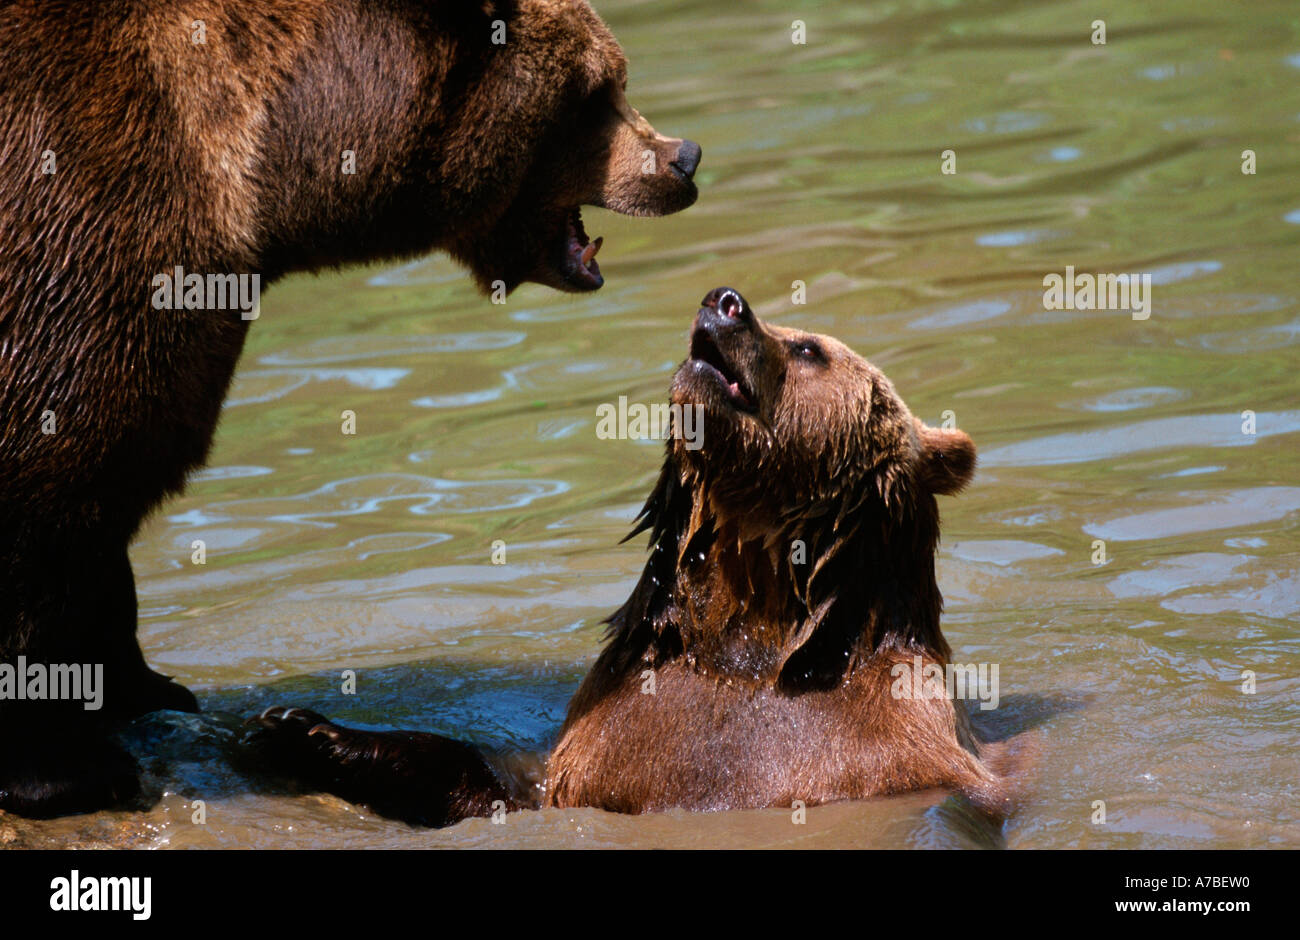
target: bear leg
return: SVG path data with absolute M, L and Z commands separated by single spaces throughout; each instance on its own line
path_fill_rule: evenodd
M 40 818 L 101 809 L 134 797 L 139 791 L 137 762 L 110 738 L 120 721 L 163 708 L 197 712 L 197 702 L 187 689 L 148 668 L 136 639 L 136 598 L 125 538 L 113 541 L 81 529 L 72 537 L 12 537 L 0 544 L 0 580 L 6 587 L 0 598 L 0 668 L 8 672 L 9 684 L 0 675 L 0 809 Z M 80 699 L 68 694 L 65 677 L 62 697 L 55 697 L 54 667 L 71 667 L 78 674 Z M 33 667 L 44 671 L 43 689 L 31 686 Z
M 421 826 L 445 827 L 470 817 L 490 816 L 499 810 L 510 811 L 522 808 L 474 746 L 427 732 L 374 732 L 340 726 L 309 710 L 275 706 L 247 720 L 249 731 L 243 741 L 249 763 L 308 788 L 333 793 L 351 802 L 365 804 L 380 815 Z
M 47 712 L 38 715 L 30 704 L 25 710 L 7 706 L 0 717 L 0 810 L 32 818 L 47 818 L 94 811 L 118 805 L 135 798 L 140 790 L 138 765 L 132 756 L 110 738 L 108 728 L 103 722 L 79 720 L 68 713 L 54 717 Z
M 101 647 L 101 660 L 104 664 L 104 716 L 127 720 L 155 711 L 167 709 L 189 712 L 200 711 L 196 697 L 184 686 L 148 667 L 137 639 L 137 602 L 133 575 L 126 544 L 107 550 L 98 557 L 100 567 L 98 616 L 92 621 L 100 632 L 98 636 L 88 638 L 92 644 Z

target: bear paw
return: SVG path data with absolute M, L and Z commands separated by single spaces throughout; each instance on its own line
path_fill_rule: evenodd
M 140 791 L 139 766 L 130 754 L 109 739 L 77 736 L 72 742 L 62 735 L 53 735 L 50 740 L 0 744 L 0 810 L 31 818 L 45 819 L 96 811 L 120 805 L 137 797 Z
M 468 744 L 428 733 L 395 731 L 379 732 L 342 727 L 309 710 L 275 706 L 248 720 L 250 730 L 244 739 L 260 768 L 307 788 L 330 792 L 354 803 L 366 804 L 380 814 L 416 825 L 445 826 L 470 816 L 490 815 L 496 806 L 517 806 L 478 751 Z

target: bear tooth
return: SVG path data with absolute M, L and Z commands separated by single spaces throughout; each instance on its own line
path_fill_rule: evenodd
M 588 266 L 591 260 L 595 257 L 603 242 L 603 236 L 597 238 L 586 246 L 583 250 L 581 257 L 581 261 L 584 266 Z

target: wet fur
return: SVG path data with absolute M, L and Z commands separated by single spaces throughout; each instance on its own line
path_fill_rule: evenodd
M 737 411 L 693 359 L 683 364 L 673 382 L 673 403 L 704 407 L 704 447 L 696 452 L 671 439 L 663 469 L 632 534 L 649 532 L 650 556 L 635 590 L 610 620 L 607 644 L 575 695 L 549 762 L 542 805 L 640 813 L 674 808 L 713 810 L 808 805 L 932 788 L 955 790 L 994 820 L 1012 809 L 1011 764 L 1002 748 L 979 742 L 961 700 L 894 698 L 894 665 L 947 664 L 951 655 L 940 629 L 941 598 L 933 566 L 940 525 L 936 495 L 961 490 L 974 472 L 975 448 L 964 432 L 928 427 L 912 416 L 883 373 L 833 339 L 762 324 L 745 307 L 734 323 L 718 319 L 715 290 L 697 317 L 695 335 L 708 334 L 758 400 L 751 412 Z M 254 720 L 263 741 L 282 740 L 284 720 L 274 713 Z M 357 758 L 356 746 L 339 750 L 319 739 L 323 762 Z M 820 345 L 826 362 L 809 364 L 795 351 L 811 340 Z M 401 749 L 441 748 L 445 739 L 417 735 Z M 337 727 L 314 715 L 319 736 Z M 806 557 L 792 554 L 794 540 L 805 543 Z M 394 802 L 381 784 L 376 791 L 388 806 Z
M 615 40 L 585 1 L 509 0 L 494 3 L 338 0 L 3 0 L 0 4 L 0 163 L 0 474 L 0 660 L 105 664 L 105 707 L 94 715 L 74 703 L 0 703 L 0 806 L 35 815 L 91 809 L 129 797 L 135 788 L 130 759 L 104 743 L 90 745 L 112 721 L 159 708 L 196 709 L 192 694 L 148 669 L 136 640 L 136 600 L 127 547 L 146 515 L 203 464 L 249 325 L 237 311 L 154 310 L 151 278 L 161 272 L 261 273 L 263 287 L 294 271 L 445 250 L 466 264 L 484 290 L 499 279 L 509 289 L 528 279 L 564 288 L 547 263 L 548 239 L 569 205 L 590 204 L 645 216 L 677 211 L 695 199 L 694 186 L 670 165 L 682 142 L 656 134 L 623 98 L 627 64 Z M 658 173 L 629 175 L 627 149 L 659 154 Z M 339 172 L 344 149 L 356 150 L 356 175 Z M 490 43 L 495 20 L 506 23 L 507 44 Z M 46 149 L 55 151 L 56 173 L 39 172 Z M 195 19 L 206 25 L 206 44 L 190 41 Z M 41 433 L 44 411 L 54 412 L 57 433 Z

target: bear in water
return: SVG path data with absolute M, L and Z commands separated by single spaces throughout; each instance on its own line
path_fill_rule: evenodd
M 699 145 L 659 135 L 625 99 L 626 63 L 618 44 L 585 0 L 486 0 L 437 4 L 426 0 L 210 0 L 195 19 L 169 0 L 98 0 L 94 3 L 0 4 L 5 77 L 0 93 L 0 323 L 0 671 L 100 669 L 99 708 L 24 685 L 22 697 L 0 683 L 0 809 L 37 816 L 92 810 L 128 798 L 138 790 L 137 765 L 108 737 L 114 723 L 152 710 L 197 708 L 190 692 L 148 668 L 136 639 L 136 596 L 127 547 L 145 516 L 204 462 L 261 287 L 291 272 L 444 250 L 466 265 L 482 289 L 503 293 L 528 280 L 571 292 L 595 291 L 604 281 L 579 210 L 584 204 L 647 217 L 678 211 L 694 202 Z
M 650 532 L 650 559 L 630 597 L 609 620 L 609 640 L 572 700 L 549 763 L 540 799 L 463 743 L 423 733 L 359 731 L 338 726 L 309 711 L 275 707 L 252 719 L 251 745 L 280 772 L 406 821 L 438 826 L 505 806 L 594 807 L 628 814 L 678 808 L 713 810 L 808 805 L 930 788 L 957 790 L 991 818 L 1005 816 L 1012 804 L 1004 750 L 978 740 L 961 699 L 946 693 L 950 652 L 939 625 L 942 602 L 934 571 L 939 519 L 936 496 L 955 493 L 971 480 L 977 458 L 972 440 L 960 430 L 929 427 L 913 416 L 882 372 L 834 338 L 761 323 L 737 291 L 718 287 L 706 296 L 693 324 L 688 357 L 672 378 L 672 404 L 702 410 L 702 438 L 670 437 L 664 467 L 632 533 Z

